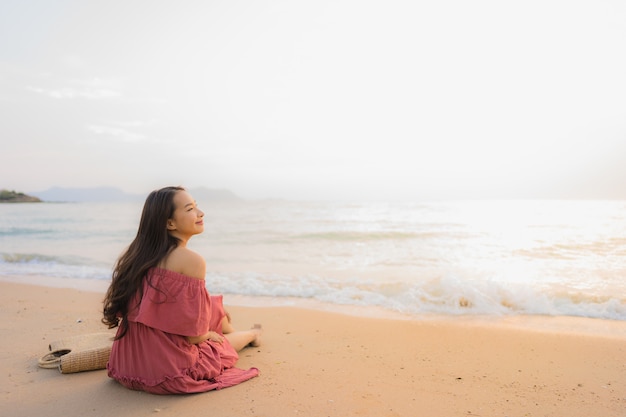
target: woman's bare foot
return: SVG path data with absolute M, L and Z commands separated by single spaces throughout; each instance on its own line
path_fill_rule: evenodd
M 252 328 L 250 329 L 253 330 L 256 334 L 255 338 L 251 343 L 250 341 L 250 346 L 255 347 L 257 347 L 261 345 L 261 338 L 263 331 L 261 324 L 254 324 Z

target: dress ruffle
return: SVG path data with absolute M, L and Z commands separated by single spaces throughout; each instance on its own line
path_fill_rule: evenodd
M 224 316 L 221 306 L 221 296 L 210 297 L 205 287 L 205 281 L 186 276 L 175 272 L 159 268 L 152 268 L 144 281 L 143 290 L 143 296 L 139 302 L 139 296 L 134 300 L 133 305 L 129 310 L 128 319 L 165 332 L 188 336 L 196 336 L 204 333 L 213 325 L 214 329 Z M 212 309 L 212 302 L 220 297 L 219 304 L 216 309 Z M 209 323 L 212 318 L 214 323 Z

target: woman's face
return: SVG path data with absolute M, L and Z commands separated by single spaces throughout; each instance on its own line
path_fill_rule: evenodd
M 174 196 L 173 203 L 174 201 L 175 209 L 173 216 L 168 221 L 168 230 L 171 234 L 184 240 L 188 239 L 192 236 L 203 232 L 204 228 L 203 218 L 204 214 L 198 207 L 192 196 L 186 191 L 178 191 Z

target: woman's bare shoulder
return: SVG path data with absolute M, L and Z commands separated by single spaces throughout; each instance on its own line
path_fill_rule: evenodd
M 206 264 L 204 258 L 199 254 L 185 247 L 178 247 L 171 252 L 164 263 L 163 268 L 177 272 L 198 279 L 205 279 L 206 271 Z

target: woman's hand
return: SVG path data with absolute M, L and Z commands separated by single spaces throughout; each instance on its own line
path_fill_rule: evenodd
M 213 331 L 209 331 L 207 340 L 213 341 L 221 344 L 223 342 L 224 338 L 223 336 L 218 333 Z
M 210 331 L 205 334 L 193 337 L 188 336 L 187 341 L 192 344 L 198 344 L 207 340 L 212 341 L 219 343 L 223 343 L 224 337 L 218 333 L 214 331 Z

